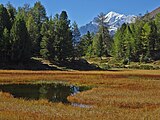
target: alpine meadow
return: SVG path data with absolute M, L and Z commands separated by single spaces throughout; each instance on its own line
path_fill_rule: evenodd
M 142 2 L 136 0 L 132 2 L 133 6 L 128 2 L 92 1 L 84 1 L 77 0 L 77 4 L 75 1 L 67 2 L 63 0 L 57 1 L 40 0 L 32 2 L 31 0 L 18 2 L 14 0 L 7 1 L 3 0 L 0 3 L 0 120 L 91 120 L 160 120 L 160 28 L 160 8 L 158 2 L 149 3 L 142 0 Z M 124 14 L 112 11 L 112 9 L 118 11 L 126 13 Z M 145 3 L 146 7 L 137 7 Z M 143 14 L 136 13 L 145 10 Z M 134 10 L 136 5 L 138 11 Z M 104 7 L 104 3 L 109 5 Z M 92 19 L 89 23 L 87 19 Z M 105 13 L 107 10 L 112 12 Z M 123 5 L 126 5 L 125 10 Z M 92 18 L 95 14 L 96 16 Z

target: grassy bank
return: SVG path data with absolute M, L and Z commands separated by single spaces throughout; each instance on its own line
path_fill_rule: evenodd
M 93 64 L 98 66 L 103 70 L 121 69 L 132 69 L 147 70 L 160 70 L 160 60 L 155 61 L 151 61 L 147 63 L 143 62 L 133 62 L 125 63 L 124 61 L 120 60 L 115 60 L 114 58 L 110 57 L 102 57 L 102 59 L 97 57 L 93 58 L 84 58 L 91 64 Z
M 64 81 L 69 83 L 67 84 L 75 84 L 82 85 L 93 86 L 93 89 L 80 93 L 75 96 L 69 96 L 68 99 L 72 102 L 76 102 L 91 105 L 93 106 L 90 108 L 81 108 L 68 105 L 65 105 L 61 103 L 51 103 L 46 100 L 33 101 L 28 101 L 26 100 L 13 98 L 13 96 L 7 93 L 0 93 L 0 119 L 15 120 L 19 119 L 26 120 L 30 120 L 34 119 L 41 120 L 48 120 L 52 119 L 59 120 L 70 120 L 74 119 L 85 120 L 89 119 L 96 120 L 110 119 L 127 120 L 147 119 L 151 119 L 158 120 L 160 117 L 160 70 L 137 70 L 115 71 L 80 71 L 82 72 L 76 71 L 72 72 L 62 71 L 14 71 L 0 70 L 0 84 L 17 83 L 19 84 L 24 83 L 30 83 L 42 81 L 50 82 L 59 81 Z

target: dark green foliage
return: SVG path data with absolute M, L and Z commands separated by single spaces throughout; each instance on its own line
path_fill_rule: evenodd
M 74 48 L 73 50 L 72 33 L 70 27 L 70 21 L 68 19 L 67 13 L 64 11 L 63 10 L 59 17 L 58 13 L 54 18 L 54 19 L 51 18 L 42 25 L 41 33 L 43 36 L 41 44 L 41 54 L 44 58 L 52 60 L 60 61 L 60 62 L 68 60 L 71 60 L 73 58 Z
M 100 15 L 98 15 L 97 20 L 97 22 L 99 26 L 99 30 L 97 34 L 98 36 L 98 40 L 96 44 L 95 49 L 96 52 L 95 52 L 98 57 L 107 56 L 110 54 L 111 44 L 112 44 L 112 40 L 109 34 L 108 27 L 107 29 L 107 24 L 105 22 L 105 15 L 104 13 L 100 13 Z
M 2 37 L 3 31 L 6 27 L 9 31 L 11 28 L 11 23 L 9 15 L 7 10 L 1 3 L 0 5 L 0 37 Z
M 63 61 L 71 59 L 73 55 L 73 49 L 72 34 L 70 27 L 70 20 L 68 20 L 68 16 L 66 12 L 67 11 L 62 11 L 62 12 L 58 18 L 58 16 L 54 18 L 57 20 L 55 20 L 56 22 L 56 27 L 55 31 L 56 33 L 55 40 L 55 44 L 56 54 L 57 52 L 56 56 L 56 59 L 60 61 Z
M 114 44 L 113 49 L 115 58 L 119 58 L 117 59 L 122 58 L 124 57 L 124 51 L 125 53 L 124 48 L 124 43 L 123 45 L 124 41 L 124 34 L 122 33 L 124 33 L 127 26 L 126 24 L 123 24 L 121 28 L 119 29 L 118 30 L 115 35 L 114 38 Z
M 72 35 L 73 39 L 72 37 L 73 45 L 74 52 L 73 55 L 75 58 L 80 56 L 79 55 L 78 52 L 79 54 L 78 45 L 80 41 L 81 37 L 81 35 L 77 24 L 74 20 L 74 23 L 72 25 Z
M 158 30 L 159 20 L 158 14 L 155 20 L 147 18 L 143 19 L 140 19 L 138 18 L 135 23 L 129 24 L 123 24 L 121 28 L 119 29 L 114 37 L 113 54 L 115 58 L 122 60 L 128 63 L 131 61 L 148 62 L 150 61 L 158 58 L 158 56 L 156 56 L 156 53 L 160 52 L 159 43 L 159 32 Z
M 46 11 L 44 7 L 41 3 L 41 1 L 40 3 L 39 1 L 35 3 L 34 6 L 31 11 L 33 17 L 39 28 L 40 26 L 41 28 L 42 23 L 46 21 L 47 20 Z
M 60 15 L 56 15 L 54 19 L 51 17 L 49 20 L 46 15 L 46 10 L 40 2 L 36 2 L 33 8 L 28 5 L 30 4 L 26 4 L 22 7 L 19 7 L 17 11 L 16 10 L 10 3 L 8 3 L 5 8 L 3 5 L 0 5 L 0 57 L 0 61 L 4 62 L 8 62 L 21 63 L 26 61 L 29 60 L 31 56 L 37 56 L 39 57 L 40 55 L 46 59 L 52 60 L 63 61 L 70 60 L 75 57 L 74 56 L 74 46 L 75 42 L 73 42 L 76 37 L 80 36 L 78 32 L 78 27 L 75 23 L 74 26 L 74 38 L 72 38 L 72 31 L 70 25 L 70 21 L 68 18 L 67 12 L 63 11 Z
M 37 52 L 37 45 L 38 47 L 37 42 L 37 41 L 39 37 L 39 33 L 40 35 L 38 28 L 38 27 L 34 20 L 32 15 L 30 15 L 29 14 L 28 19 L 26 23 L 27 28 L 31 42 L 31 48 L 32 56 L 34 56 L 35 52 L 36 50 Z
M 2 37 L 0 44 L 0 54 L 1 52 L 0 57 L 0 61 L 4 61 L 2 62 L 7 61 L 8 61 L 11 53 L 11 41 L 9 32 L 7 28 L 5 28 L 3 32 Z
M 78 46 L 79 54 L 79 56 L 87 56 L 91 57 L 92 53 L 92 48 L 93 44 L 92 46 L 93 39 L 92 41 L 93 37 L 89 31 L 88 31 L 86 35 L 82 36 L 80 42 Z
M 0 61 L 5 61 L 7 59 L 8 55 L 8 50 L 11 50 L 8 48 L 9 44 L 9 32 L 11 28 L 11 23 L 9 15 L 7 9 L 2 5 L 0 5 Z
M 11 24 L 11 27 L 13 25 L 16 14 L 16 8 L 15 8 L 11 5 L 13 4 L 7 3 L 6 7 L 8 12 Z
M 156 50 L 160 50 L 160 13 L 158 14 L 157 15 L 155 19 L 155 24 L 157 28 L 157 35 L 158 39 L 156 41 L 156 46 L 155 44 Z
M 101 57 L 102 59 L 102 56 L 109 56 L 109 55 L 111 51 L 112 44 L 112 40 L 108 30 L 107 26 L 105 22 L 105 14 L 101 13 L 102 14 L 98 15 L 96 22 L 97 22 L 99 26 L 99 30 L 97 34 L 93 35 L 92 35 L 88 32 L 86 35 L 82 36 L 79 46 L 79 51 L 80 49 L 81 56 L 94 57 Z
M 99 33 L 97 42 L 96 47 L 96 54 L 98 57 L 102 57 L 104 51 L 103 42 L 103 37 L 101 33 L 100 35 Z
M 80 40 L 80 37 L 81 35 L 77 24 L 74 20 L 74 23 L 72 25 L 72 30 L 73 42 L 74 46 L 76 46 Z
M 78 27 L 75 21 L 71 27 L 70 22 L 66 11 L 62 11 L 60 15 L 56 14 L 54 18 L 50 17 L 49 19 L 46 15 L 46 11 L 44 7 L 40 2 L 36 2 L 32 8 L 27 3 L 23 7 L 19 7 L 17 11 L 9 2 L 6 6 L 0 5 L 0 62 L 9 62 L 20 63 L 24 62 L 28 60 L 33 56 L 40 57 L 50 60 L 55 60 L 59 62 L 64 62 L 79 58 L 83 56 L 90 57 L 107 57 L 111 55 L 118 60 L 123 62 L 123 64 L 128 64 L 132 61 L 147 62 L 154 60 L 160 59 L 160 13 L 153 19 L 146 17 L 137 18 L 136 22 L 131 24 L 123 24 L 121 28 L 118 29 L 113 42 L 109 32 L 107 26 L 105 22 L 105 14 L 101 13 L 97 18 L 97 22 L 99 25 L 99 31 L 94 35 L 89 32 L 85 35 L 81 37 Z
M 42 25 L 46 20 L 47 22 L 47 18 L 48 19 L 46 15 L 46 11 L 44 7 L 41 3 L 42 2 L 37 2 L 33 5 L 35 6 L 31 9 L 31 13 L 35 23 L 36 23 L 37 28 L 36 32 L 37 30 L 37 33 L 35 37 L 34 43 L 35 43 L 33 47 L 34 48 L 33 51 L 34 55 L 39 55 L 40 53 L 41 46 L 40 46 L 42 39 L 43 35 L 42 37 L 41 30 Z
M 55 37 L 54 26 L 55 28 L 54 21 L 52 19 L 51 17 L 51 19 L 42 25 L 42 29 L 41 31 L 43 36 L 41 44 L 41 49 L 40 54 L 46 59 L 53 60 L 55 57 Z
M 30 57 L 30 51 L 31 43 L 29 37 L 28 30 L 27 32 L 26 24 L 22 16 L 20 15 L 21 16 L 17 16 L 12 28 L 11 31 L 12 44 L 11 51 L 12 51 L 11 54 L 11 61 L 16 62 L 22 62 L 28 60 Z

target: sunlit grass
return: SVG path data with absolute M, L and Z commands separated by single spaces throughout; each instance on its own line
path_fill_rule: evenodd
M 82 108 L 76 107 L 69 105 L 65 105 L 61 103 L 51 103 L 46 100 L 33 101 L 25 101 L 27 100 L 13 98 L 13 96 L 7 93 L 0 92 L 0 119 L 15 120 L 19 119 L 26 120 L 30 120 L 34 119 L 41 120 L 49 120 L 53 119 L 58 120 L 68 120 L 72 119 L 85 120 L 89 119 L 94 120 L 110 119 L 123 120 L 134 120 L 145 119 L 158 120 L 160 117 L 160 70 L 137 70 L 115 71 L 75 71 L 71 72 L 63 71 L 10 71 L 0 70 L 0 84 L 17 83 L 37 83 L 40 81 L 52 82 L 56 81 L 64 81 L 69 83 L 67 84 L 74 84 L 92 86 L 93 89 L 80 93 L 75 96 L 69 96 L 68 99 L 72 102 L 82 103 L 93 106 L 89 108 Z

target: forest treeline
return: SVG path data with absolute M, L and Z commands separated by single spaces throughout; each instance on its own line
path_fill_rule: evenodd
M 131 61 L 138 62 L 149 62 L 153 60 L 157 60 L 160 59 L 160 13 L 153 18 L 150 18 L 148 13 L 147 15 L 146 13 L 145 17 L 139 17 L 137 18 L 135 23 L 127 24 L 123 24 L 121 28 L 119 29 L 118 30 L 114 37 L 114 41 L 113 48 L 112 53 L 113 51 L 113 56 L 116 58 L 124 60 L 126 63 Z
M 153 60 L 160 59 L 160 13 L 153 19 L 148 18 L 150 17 L 145 17 L 145 19 L 140 17 L 137 18 L 135 23 L 129 24 L 123 24 L 121 28 L 119 28 L 114 37 L 110 36 L 107 25 L 105 22 L 105 14 L 99 14 L 96 21 L 99 26 L 99 30 L 96 34 L 88 32 L 86 35 L 81 36 L 76 22 L 71 23 L 65 10 L 60 13 L 53 16 L 48 17 L 45 9 L 41 2 L 36 2 L 32 8 L 27 4 L 17 9 L 11 4 L 9 3 L 5 6 L 1 4 L 0 7 L 0 62 L 11 62 L 16 63 L 28 61 L 32 57 L 42 57 L 45 59 L 52 60 L 60 62 L 66 61 L 70 61 L 84 56 L 89 58 L 94 57 L 98 57 L 102 58 L 104 56 L 106 57 L 111 56 L 117 60 L 121 60 L 127 63 L 131 61 L 135 61 L 146 62 Z
M 16 10 L 9 2 L 5 7 L 4 5 L 0 5 L 0 55 L 0 61 L 7 62 L 16 62 L 14 63 L 24 62 L 34 56 L 38 57 L 41 56 L 47 59 L 54 59 L 58 61 L 62 61 L 71 59 L 72 58 L 74 53 L 73 46 L 73 38 L 72 29 L 70 25 L 70 21 L 68 18 L 66 11 L 62 11 L 61 14 L 57 14 L 53 17 L 47 17 L 45 8 L 44 7 L 41 3 L 42 2 L 36 2 L 33 7 L 31 7 L 27 4 L 26 4 L 22 7 L 20 7 Z M 75 26 L 77 25 L 75 22 Z
M 160 13 L 155 16 L 156 17 L 150 18 L 150 14 L 148 13 L 144 16 L 140 16 L 136 18 L 134 23 L 128 24 L 124 23 L 117 31 L 115 35 L 112 37 L 110 36 L 107 28 L 107 24 L 105 22 L 105 14 L 101 13 L 98 17 L 97 23 L 100 25 L 98 33 L 91 35 L 88 31 L 87 35 L 82 36 L 80 43 L 81 50 L 82 56 L 95 57 L 113 57 L 115 62 L 120 62 L 124 64 L 128 64 L 131 62 L 149 62 L 160 59 Z
M 80 43 L 83 48 L 81 53 L 85 56 L 92 57 L 108 57 L 113 57 L 114 61 L 121 62 L 125 64 L 129 64 L 131 62 L 149 62 L 160 59 L 160 13 L 153 18 L 150 18 L 148 13 L 144 16 L 140 17 L 140 16 L 136 18 L 134 23 L 128 24 L 124 23 L 117 31 L 115 35 L 113 37 L 109 36 L 107 26 L 105 23 L 105 15 L 101 14 L 98 16 L 99 20 L 97 21 L 101 20 L 99 24 L 100 28 L 98 33 L 94 35 L 90 35 L 89 33 L 86 35 L 82 36 Z

